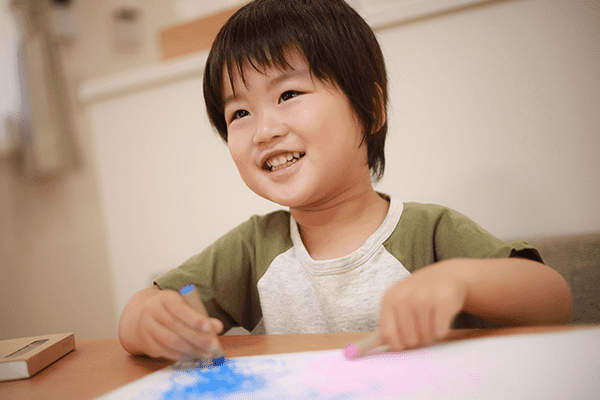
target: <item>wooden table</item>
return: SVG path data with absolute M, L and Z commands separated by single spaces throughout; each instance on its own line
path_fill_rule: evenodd
M 123 350 L 117 339 L 77 339 L 75 350 L 29 379 L 5 382 L 0 382 L 0 399 L 89 399 L 99 396 L 169 365 L 170 361 L 131 356 Z M 221 344 L 228 358 L 253 355 L 338 349 L 366 335 L 366 333 L 332 333 L 330 334 L 283 335 L 261 335 L 221 336 Z M 566 326 L 553 326 L 466 330 L 453 330 L 446 341 L 461 340 L 492 336 L 559 331 L 573 329 L 582 329 L 599 326 L 593 325 L 570 325 Z

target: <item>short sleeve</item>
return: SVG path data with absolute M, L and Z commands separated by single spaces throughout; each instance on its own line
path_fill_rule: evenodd
M 524 241 L 506 242 L 498 239 L 469 218 L 458 212 L 449 208 L 431 204 L 406 203 L 399 223 L 391 238 L 385 244 L 387 249 L 398 258 L 409 271 L 413 272 L 421 268 L 442 260 L 456 258 L 497 258 L 520 257 L 543 262 L 539 251 Z M 456 317 L 453 323 L 453 328 L 473 328 L 492 327 L 497 325 L 482 318 L 462 312 Z
M 519 257 L 531 259 L 542 263 L 542 258 L 537 250 L 524 241 L 505 242 L 497 238 L 469 218 L 454 210 L 442 207 L 434 230 L 435 238 L 434 242 L 436 254 L 436 261 L 453 258 L 496 258 Z
M 189 283 L 197 286 L 202 300 L 209 315 L 222 321 L 224 325 L 224 333 L 232 327 L 242 326 L 251 332 L 261 320 L 262 315 L 257 287 L 257 282 L 266 270 L 279 249 L 291 246 L 289 238 L 289 217 L 282 211 L 262 216 L 255 216 L 219 239 L 212 245 L 199 254 L 191 258 L 180 266 L 156 278 L 154 282 L 162 289 L 178 290 Z
M 393 255 L 411 272 L 444 259 L 459 258 L 491 258 L 522 257 L 542 262 L 542 258 L 537 250 L 524 241 L 505 242 L 495 237 L 472 220 L 460 213 L 449 208 L 431 204 L 405 203 L 398 225 L 390 237 L 384 244 L 387 250 Z
M 212 245 L 199 254 L 191 258 L 178 267 L 156 278 L 154 282 L 162 289 L 178 290 L 188 284 L 196 285 L 209 315 L 222 321 L 226 331 L 232 327 L 241 325 L 251 330 L 260 318 L 260 308 L 257 297 L 253 290 L 251 285 L 254 266 L 252 243 L 247 239 L 250 222 L 246 222 L 219 239 Z

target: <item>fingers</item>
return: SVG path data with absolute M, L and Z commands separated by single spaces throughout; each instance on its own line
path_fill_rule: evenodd
M 402 350 L 404 347 L 402 335 L 398 326 L 402 323 L 398 323 L 397 317 L 390 307 L 389 307 L 384 303 L 380 312 L 379 329 L 380 336 L 382 344 L 387 344 L 391 350 L 398 351 Z
M 188 345 L 187 351 L 196 354 L 205 355 L 208 353 L 212 353 L 212 349 L 216 346 L 216 336 L 210 318 L 200 313 L 192 307 L 178 295 L 176 294 L 169 301 L 164 303 L 165 313 L 162 315 L 168 317 L 163 323 L 173 331 L 177 333 L 180 338 L 183 338 Z
M 147 355 L 157 358 L 160 357 L 167 358 L 173 360 L 178 360 L 182 358 L 184 354 L 188 353 L 189 349 L 179 337 L 175 333 L 156 321 L 150 321 L 149 324 L 154 326 L 149 327 L 148 333 L 145 337 L 147 349 Z
M 429 344 L 440 338 L 437 335 L 435 329 L 435 310 L 431 307 L 424 307 L 400 305 L 382 308 L 380 319 L 380 326 L 379 328 L 383 343 L 388 344 L 392 350 L 399 351 L 420 346 Z
M 432 315 L 432 320 L 433 336 L 435 340 L 440 340 L 444 338 L 448 335 L 453 320 L 459 310 L 457 311 L 449 310 L 445 312 L 437 312 Z
M 432 317 L 435 313 L 435 307 L 430 307 L 418 313 L 413 313 L 413 320 L 414 318 L 418 337 L 417 343 L 414 345 L 424 344 L 424 345 L 432 343 L 435 339 L 434 329 L 432 322 Z
M 211 325 L 212 327 L 212 331 L 217 334 L 219 334 L 223 331 L 224 327 L 223 323 L 218 319 L 214 318 L 210 318 Z
M 144 310 L 139 327 L 141 331 L 138 336 L 144 340 L 145 353 L 153 357 L 163 357 L 175 360 L 191 355 L 205 358 L 212 355 L 212 351 L 217 345 L 215 332 L 223 330 L 223 326 L 221 322 L 203 315 L 193 308 L 180 296 L 175 292 L 165 290 L 157 294 L 154 298 L 149 300 Z
M 467 291 L 461 283 L 447 277 L 441 279 L 431 274 L 423 274 L 419 276 L 413 276 L 391 287 L 383 296 L 379 325 L 379 329 L 383 344 L 389 345 L 392 350 L 397 351 L 430 344 L 445 337 L 449 331 L 453 320 L 463 307 Z

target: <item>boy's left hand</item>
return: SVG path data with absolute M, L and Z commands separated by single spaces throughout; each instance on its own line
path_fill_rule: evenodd
M 415 272 L 409 277 L 397 283 L 387 290 L 383 297 L 380 315 L 379 328 L 382 344 L 390 345 L 390 350 L 397 351 L 428 344 L 434 341 L 444 338 L 449 332 L 453 319 L 464 307 L 467 296 L 467 284 L 463 281 L 446 266 L 449 261 L 429 265 Z

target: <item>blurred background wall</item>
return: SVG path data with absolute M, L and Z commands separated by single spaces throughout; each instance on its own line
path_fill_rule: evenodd
M 77 32 L 58 46 L 67 85 L 80 164 L 54 178 L 33 182 L 24 180 L 12 159 L 0 160 L 0 339 L 54 332 L 74 331 L 77 337 L 114 337 L 121 308 L 134 292 L 149 285 L 153 277 L 181 263 L 251 215 L 278 208 L 247 190 L 237 173 L 226 148 L 207 123 L 201 92 L 203 53 L 161 62 L 158 32 L 200 14 L 215 11 L 212 2 L 140 0 L 82 0 L 71 4 L 76 13 Z M 439 203 L 459 210 L 504 240 L 600 231 L 600 48 L 600 7 L 597 0 L 507 0 L 490 2 L 377 29 L 387 61 L 390 80 L 390 130 L 386 154 L 386 175 L 375 188 L 404 200 Z M 118 41 L 115 14 L 137 23 L 130 42 Z

